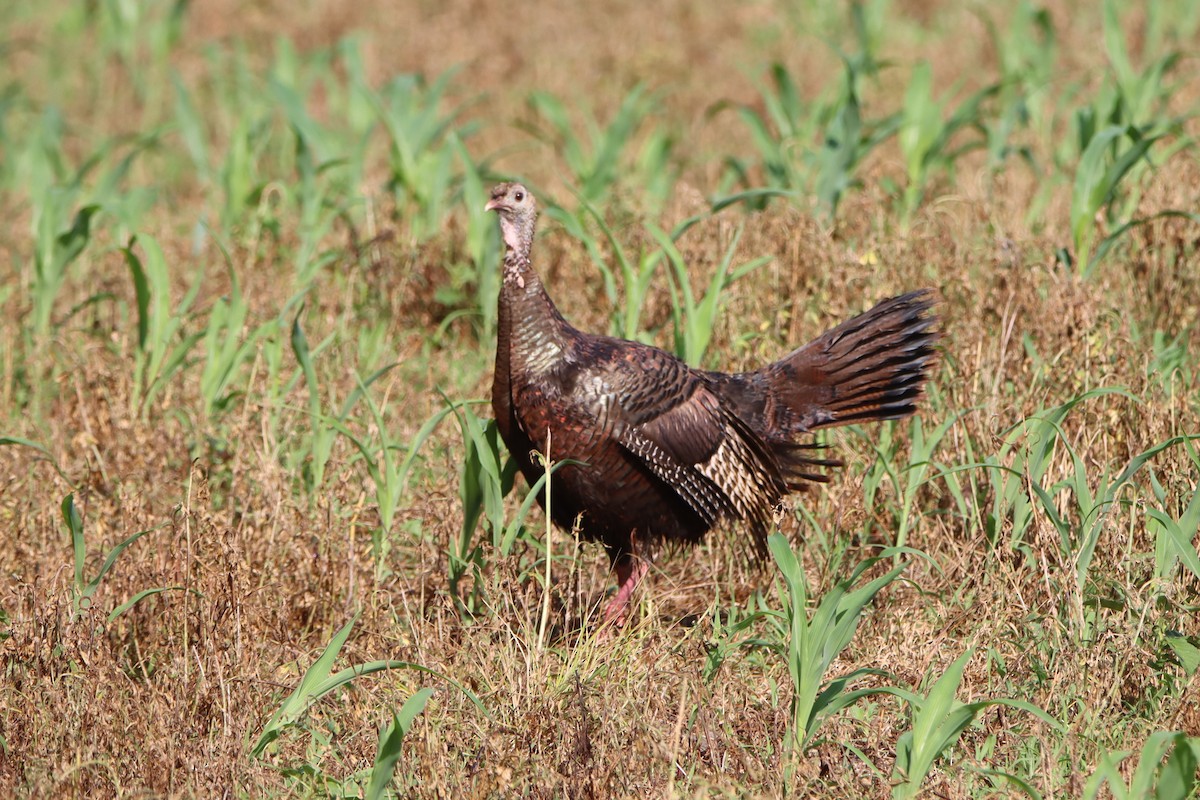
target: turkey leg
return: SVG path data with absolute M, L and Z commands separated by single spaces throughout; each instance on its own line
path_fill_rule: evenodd
M 649 570 L 649 563 L 645 560 L 631 554 L 624 553 L 617 557 L 614 567 L 618 580 L 618 588 L 617 592 L 607 605 L 604 612 L 604 622 L 622 624 L 626 621 L 628 614 L 628 603 L 639 582 Z

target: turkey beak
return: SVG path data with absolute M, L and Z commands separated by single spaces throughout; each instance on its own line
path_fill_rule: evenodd
M 491 211 L 498 210 L 504 207 L 502 200 L 491 198 L 485 206 L 485 211 Z

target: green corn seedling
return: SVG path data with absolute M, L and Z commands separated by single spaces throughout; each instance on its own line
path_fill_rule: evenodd
M 261 758 L 269 746 L 279 738 L 286 730 L 301 726 L 305 715 L 311 706 L 330 694 L 358 678 L 386 670 L 409 669 L 419 671 L 444 681 L 462 693 L 481 711 L 485 711 L 483 705 L 473 693 L 435 670 L 411 662 L 394 660 L 379 660 L 357 664 L 334 673 L 333 668 L 359 616 L 357 612 L 346 624 L 334 634 L 320 655 L 306 670 L 298 685 L 271 716 L 251 751 L 252 757 Z
M 675 325 L 675 351 L 678 356 L 689 363 L 697 365 L 701 364 L 708 347 L 720 308 L 720 301 L 725 290 L 734 282 L 769 262 L 771 257 L 760 257 L 731 269 L 732 259 L 741 236 L 742 227 L 738 228 L 713 275 L 703 296 L 697 301 L 691 286 L 687 268 L 682 255 L 674 244 L 679 236 L 669 236 L 655 225 L 649 225 L 648 229 L 651 235 L 660 245 L 672 268 L 675 282 L 672 298 L 672 308 Z
M 963 703 L 956 698 L 966 665 L 974 653 L 971 648 L 953 662 L 941 676 L 936 679 L 926 696 L 896 689 L 890 692 L 903 699 L 914 709 L 911 729 L 902 734 L 898 741 L 893 777 L 892 796 L 900 800 L 917 797 L 936 760 L 952 747 L 981 711 L 996 704 L 1028 712 L 1050 725 L 1061 730 L 1063 726 L 1039 708 L 1024 701 L 1008 699 L 996 699 Z
M 366 788 L 362 796 L 363 800 L 383 800 L 387 795 L 387 788 L 392 782 L 400 760 L 403 738 L 409 732 L 416 717 L 420 715 L 434 692 L 427 687 L 419 690 L 409 697 L 398 711 L 393 712 L 391 723 L 381 731 L 378 746 L 373 764 L 369 774 Z
M 1170 448 L 1197 440 L 1200 436 L 1180 436 L 1169 439 L 1134 456 L 1113 479 L 1107 469 L 1093 482 L 1083 461 L 1067 440 L 1061 428 L 1056 424 L 1052 427 L 1071 459 L 1072 471 L 1070 476 L 1046 489 L 1038 482 L 1031 482 L 1031 489 L 1040 502 L 1042 511 L 1058 533 L 1063 562 L 1071 567 L 1072 584 L 1067 589 L 1076 622 L 1083 631 L 1086 620 L 1083 609 L 1088 596 L 1088 578 L 1100 536 L 1104 532 L 1107 519 L 1134 477 L 1152 458 Z M 1172 536 L 1172 529 L 1164 525 L 1170 518 L 1153 516 L 1166 534 L 1170 546 L 1186 565 L 1200 576 L 1200 559 L 1185 536 Z M 1056 497 L 1062 491 L 1068 491 L 1074 500 L 1067 515 L 1059 513 Z
M 1195 531 L 1200 531 L 1200 482 L 1196 482 L 1186 507 L 1178 516 L 1167 511 L 1167 492 L 1151 468 L 1149 477 L 1151 488 L 1157 502 L 1157 507 L 1147 504 L 1146 509 L 1146 529 L 1154 538 L 1154 576 L 1158 581 L 1169 582 L 1180 563 L 1200 580 L 1200 557 L 1194 544 Z M 1193 469 L 1200 473 L 1200 456 L 1192 440 L 1184 442 Z
M 300 312 L 297 313 L 291 328 L 291 346 L 308 389 L 308 413 L 310 428 L 301 450 L 303 459 L 301 472 L 303 483 L 311 501 L 323 486 L 326 465 L 330 457 L 337 430 L 328 423 L 329 415 L 324 413 L 320 385 L 312 358 L 333 340 L 333 333 L 314 350 L 310 348 L 300 323 Z
M 383 580 L 389 574 L 385 568 L 390 538 L 395 526 L 395 517 L 405 492 L 412 467 L 421 448 L 436 428 L 452 409 L 445 408 L 433 414 L 419 429 L 407 446 L 388 440 L 386 422 L 379 407 L 369 393 L 369 387 L 398 364 L 393 364 L 379 370 L 365 379 L 358 377 L 356 390 L 347 400 L 340 418 L 327 420 L 328 425 L 347 439 L 356 449 L 373 487 L 381 525 L 375 532 L 373 548 L 378 580 Z M 350 410 L 360 397 L 367 404 L 374 426 L 379 432 L 379 441 L 376 445 L 365 436 L 356 435 L 345 423 Z
M 546 92 L 533 92 L 526 100 L 533 119 L 524 126 L 535 137 L 552 146 L 561 156 L 581 199 L 590 205 L 604 202 L 622 175 L 631 185 L 646 186 L 652 190 L 652 205 L 659 208 L 673 186 L 674 180 L 669 178 L 673 141 L 671 135 L 662 133 L 650 136 L 640 154 L 630 156 L 633 140 L 654 114 L 655 98 L 641 86 L 636 86 L 625 96 L 606 126 L 587 114 L 575 115 L 583 118 L 583 134 L 578 134 L 572 122 L 572 114 L 561 100 Z M 640 180 L 652 174 L 655 178 L 650 181 Z
M 1122 750 L 1103 754 L 1095 771 L 1084 786 L 1082 797 L 1088 800 L 1110 795 L 1115 800 L 1139 800 L 1146 797 L 1155 800 L 1182 800 L 1193 796 L 1197 783 L 1197 767 L 1200 762 L 1200 737 L 1191 737 L 1177 731 L 1158 731 L 1148 737 L 1138 757 L 1137 764 L 1127 784 L 1118 766 L 1132 755 L 1132 751 Z M 1108 795 L 1102 795 L 1101 790 L 1107 786 Z
M 1082 394 L 1059 406 L 1038 413 L 1020 422 L 1003 432 L 1004 440 L 999 452 L 975 463 L 963 465 L 955 470 L 984 469 L 987 473 L 993 499 L 992 508 L 986 519 L 986 530 L 990 541 L 999 542 L 1004 523 L 1011 522 L 1007 543 L 1008 550 L 1021 550 L 1032 559 L 1033 555 L 1024 538 L 1033 518 L 1035 500 L 1027 486 L 1040 485 L 1051 461 L 1059 427 L 1068 413 L 1079 404 L 1101 396 L 1117 394 L 1133 400 L 1127 391 L 1118 387 L 1101 387 Z
M 448 288 L 458 296 L 452 297 L 452 302 L 460 300 L 465 293 L 466 284 L 474 288 L 468 299 L 469 313 L 479 320 L 478 333 L 480 340 L 489 341 L 495 337 L 497 304 L 499 292 L 499 273 L 496 267 L 500 257 L 500 243 L 494 217 L 485 210 L 481 200 L 485 195 L 485 189 L 479 166 L 474 162 L 458 134 L 453 132 L 447 137 L 456 154 L 462 174 L 462 196 L 461 203 L 466 219 L 465 254 L 470 264 L 464 268 L 457 264 L 451 271 L 452 279 L 461 274 L 466 276 L 452 286 L 439 288 L 439 295 L 445 296 Z
M 867 508 L 872 508 L 879 478 L 884 474 L 890 479 L 900 503 L 897 516 L 895 547 L 905 547 L 912 524 L 917 492 L 926 483 L 930 466 L 935 464 L 932 457 L 939 444 L 949 430 L 966 412 L 961 412 L 948 417 L 928 434 L 920 417 L 915 417 L 909 422 L 910 443 L 908 464 L 898 470 L 894 468 L 893 425 L 882 426 L 887 431 L 881 436 L 875 435 L 867 436 L 857 427 L 853 429 L 862 436 L 876 452 L 876 459 L 868 473 L 872 480 L 864 479 L 865 504 Z
M 202 363 L 200 382 L 200 392 L 203 399 L 205 419 L 210 423 L 229 412 L 238 399 L 249 389 L 239 378 L 244 367 L 257 354 L 259 342 L 277 330 L 276 322 L 271 320 L 244 334 L 249 310 L 235 271 L 227 262 L 231 288 L 227 295 L 216 300 L 210 310 L 206 326 L 200 342 Z
M 483 571 L 486 563 L 484 546 L 476 540 L 476 531 L 482 518 L 490 534 L 490 545 L 500 558 L 508 557 L 519 539 L 538 549 L 544 548 L 525 526 L 525 519 L 555 471 L 570 461 L 555 462 L 533 484 L 515 515 L 509 517 L 503 501 L 514 485 L 518 466 L 512 458 L 503 459 L 504 450 L 494 420 L 485 421 L 479 418 L 466 403 L 448 405 L 458 419 L 467 452 L 460 475 L 460 492 L 464 515 L 460 536 L 450 552 L 450 592 L 464 613 L 473 614 L 480 608 Z M 473 579 L 473 587 L 470 595 L 464 600 L 458 587 L 469 573 Z
M 442 113 L 443 98 L 454 72 L 445 72 L 429 84 L 420 76 L 404 75 L 391 80 L 379 94 L 371 98 L 388 138 L 390 174 L 389 185 L 409 226 L 410 239 L 414 244 L 422 242 L 441 229 L 451 203 L 454 175 L 453 165 L 458 149 L 450 137 L 452 130 L 460 140 L 469 136 L 474 127 L 457 123 L 461 108 Z
M 337 131 L 327 129 L 316 122 L 306 110 L 302 95 L 294 88 L 272 78 L 271 97 L 283 113 L 294 136 L 295 168 L 298 180 L 286 193 L 296 206 L 298 218 L 296 227 L 299 239 L 294 255 L 294 263 L 299 289 L 308 286 L 319 271 L 334 261 L 341 249 L 321 249 L 335 221 L 348 215 L 350 207 L 358 202 L 343 175 L 355 151 L 355 142 L 341 142 Z
M 1103 238 L 1100 245 L 1093 254 L 1096 233 L 1096 215 L 1103 209 L 1113 212 L 1115 202 L 1119 199 L 1118 188 L 1138 163 L 1146 157 L 1151 147 L 1164 134 L 1153 134 L 1131 126 L 1112 125 L 1095 132 L 1086 142 L 1075 175 L 1070 214 L 1072 235 L 1075 251 L 1074 263 L 1085 277 L 1090 276 L 1098 263 L 1128 226 L 1120 224 L 1115 233 Z
M 863 5 L 857 3 L 851 8 L 859 50 L 852 54 L 837 51 L 843 65 L 841 85 L 810 104 L 805 104 L 790 73 L 780 64 L 771 65 L 769 85 L 760 86 L 759 92 L 765 115 L 747 106 L 736 109 L 757 151 L 765 185 L 755 187 L 750 165 L 737 157 L 728 157 L 725 163 L 744 190 L 714 200 L 713 213 L 740 202 L 759 210 L 773 197 L 784 197 L 800 203 L 812 195 L 831 221 L 836 219 L 838 207 L 846 192 L 859 185 L 858 169 L 870 153 L 897 132 L 901 117 L 898 112 L 871 120 L 862 116 L 861 87 L 864 79 L 875 76 L 881 65 L 875 57 L 874 36 Z
M 1022 0 L 1013 9 L 1006 29 L 1001 31 L 991 17 L 982 9 L 977 12 L 986 27 L 1000 66 L 995 115 L 981 115 L 979 122 L 985 130 L 989 164 L 993 170 L 999 170 L 1010 156 L 1016 155 L 1036 172 L 1041 173 L 1030 144 L 1016 142 L 1018 132 L 1029 128 L 1034 137 L 1046 142 L 1053 139 L 1054 108 L 1051 88 L 1058 56 L 1058 42 L 1051 15 L 1045 8 L 1027 0 Z
M 713 604 L 711 616 L 712 634 L 706 648 L 706 661 L 702 673 L 704 681 L 710 683 L 716 679 L 722 666 L 732 653 L 743 649 L 770 648 L 770 643 L 756 630 L 773 612 L 765 598 L 757 591 L 751 598 L 746 609 L 740 609 L 735 602 L 723 607 L 718 596 Z
M 667 252 L 663 246 L 653 249 L 643 246 L 635 258 L 622 244 L 597 208 L 580 194 L 579 199 L 581 208 L 594 220 L 604 236 L 617 263 L 618 270 L 614 271 L 595 239 L 586 230 L 576 216 L 552 208 L 548 213 L 563 222 L 567 232 L 579 239 L 602 276 L 607 297 L 613 309 L 610 328 L 613 334 L 626 339 L 648 341 L 641 325 L 641 316 L 655 274 Z M 669 239 L 674 242 L 702 218 L 690 217 L 674 227 Z M 648 223 L 647 232 L 652 229 Z
M 830 220 L 835 220 L 841 200 L 850 189 L 858 187 L 861 183 L 857 175 L 859 168 L 870 153 L 897 132 L 901 118 L 898 112 L 877 120 L 865 120 L 862 115 L 859 85 L 865 70 L 872 68 L 863 62 L 864 56 L 851 57 L 843 55 L 843 89 L 821 112 L 822 127 L 821 146 L 810 157 L 814 171 L 813 192 Z
M 966 153 L 987 145 L 983 139 L 975 138 L 960 144 L 954 144 L 957 135 L 961 130 L 982 128 L 983 104 L 998 93 L 999 85 L 991 85 L 971 95 L 959 105 L 947 120 L 943 120 L 943 102 L 934 98 L 932 90 L 932 75 L 928 62 L 923 61 L 914 68 L 906 94 L 897 136 L 900 149 L 906 164 L 907 180 L 902 201 L 902 223 L 906 228 L 925 195 L 930 176 L 939 171 L 952 174 L 956 160 Z
M 74 502 L 74 492 L 64 498 L 61 505 L 62 518 L 70 536 L 73 554 L 73 579 L 72 604 L 74 616 L 78 618 L 91 607 L 92 599 L 120 555 L 130 546 L 143 536 L 161 529 L 164 525 L 138 532 L 118 543 L 107 555 L 102 565 L 90 579 L 86 576 L 86 562 L 87 550 L 82 517 Z M 141 591 L 107 616 L 110 623 L 143 598 L 166 591 L 178 590 L 182 587 L 167 587 Z
M 1147 4 L 1151 15 L 1140 48 L 1143 54 L 1160 54 L 1143 70 L 1139 71 L 1132 63 L 1125 40 L 1129 25 L 1123 24 L 1119 17 L 1119 4 L 1113 0 L 1104 0 L 1102 17 L 1104 46 L 1127 119 L 1134 125 L 1145 125 L 1161 117 L 1164 107 L 1177 88 L 1167 84 L 1167 78 L 1181 60 L 1181 52 L 1164 49 L 1164 42 L 1154 41 L 1155 17 L 1161 17 L 1161 4 L 1153 2 Z
M 36 245 L 34 255 L 33 310 L 33 332 L 38 340 L 44 340 L 51 330 L 51 321 L 54 303 L 66 279 L 67 269 L 80 257 L 92 236 L 92 222 L 99 209 L 99 205 L 91 204 L 74 209 L 73 199 L 77 193 L 71 189 L 55 189 L 47 191 L 35 213 Z
M 132 396 L 135 410 L 144 416 L 158 393 L 180 372 L 187 366 L 189 356 L 194 346 L 204 334 L 200 332 L 185 333 L 184 326 L 191 308 L 198 294 L 201 282 L 198 274 L 188 292 L 175 308 L 171 307 L 170 280 L 166 257 L 155 239 L 144 235 L 131 239 L 122 250 L 134 284 L 137 312 L 137 348 L 134 361 L 134 392 Z M 135 244 L 142 255 L 135 253 Z
M 791 721 L 784 748 L 796 759 L 811 743 L 822 722 L 830 715 L 863 697 L 881 691 L 875 688 L 848 690 L 848 685 L 860 677 L 885 674 L 877 670 L 863 668 L 834 679 L 826 679 L 826 673 L 836 657 L 852 640 L 865 607 L 879 591 L 897 578 L 907 565 L 898 565 L 885 574 L 857 587 L 863 574 L 881 559 L 898 554 L 900 550 L 890 549 L 859 564 L 847 579 L 838 583 L 822 598 L 813 612 L 809 615 L 807 581 L 800 563 L 784 535 L 775 532 L 768 539 L 768 547 L 779 569 L 782 582 L 779 592 L 784 611 L 771 613 L 778 621 L 783 642 L 778 648 L 786 658 L 792 688 Z

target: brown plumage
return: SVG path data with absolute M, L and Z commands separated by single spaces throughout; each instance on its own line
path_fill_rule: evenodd
M 763 553 L 774 510 L 786 494 L 809 481 L 828 481 L 822 468 L 841 464 L 814 456 L 814 446 L 796 441 L 803 435 L 824 427 L 905 417 L 913 413 L 936 353 L 932 294 L 926 290 L 895 297 L 838 326 L 776 362 L 750 373 L 728 374 L 696 370 L 665 351 L 639 343 L 580 332 L 564 321 L 529 261 L 537 216 L 534 199 L 522 184 L 506 183 L 494 187 L 486 209 L 497 211 L 506 248 L 499 304 L 498 341 L 492 400 L 500 434 L 528 480 L 534 482 L 544 469 L 531 458 L 532 451 L 546 452 L 548 436 L 552 461 L 571 460 L 552 476 L 551 513 L 556 524 L 569 530 L 579 516 L 582 536 L 605 544 L 620 585 L 604 616 L 619 620 L 657 542 L 698 542 L 709 529 L 723 522 L 742 521 L 749 527 L 757 553 Z

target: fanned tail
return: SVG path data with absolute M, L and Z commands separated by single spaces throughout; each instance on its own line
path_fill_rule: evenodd
M 934 347 L 940 335 L 935 329 L 934 296 L 931 290 L 921 290 L 885 300 L 870 310 L 835 327 L 813 341 L 753 375 L 765 384 L 766 400 L 762 411 L 770 445 L 792 489 L 803 481 L 824 481 L 829 478 L 816 469 L 841 465 L 836 460 L 811 457 L 808 452 L 816 445 L 795 443 L 795 436 L 823 428 L 856 423 L 905 418 L 914 413 L 937 355 Z

